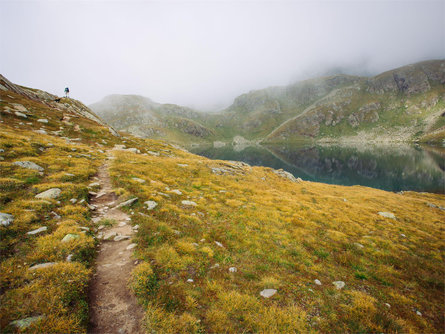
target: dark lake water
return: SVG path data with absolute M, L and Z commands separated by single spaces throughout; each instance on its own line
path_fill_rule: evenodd
M 410 190 L 439 193 L 445 193 L 445 148 L 415 145 L 362 145 L 358 146 L 316 145 L 257 146 L 253 147 L 235 147 L 229 144 L 224 147 L 217 148 L 211 147 L 196 147 L 189 149 L 193 153 L 213 159 L 231 160 L 242 161 L 254 166 L 265 166 L 277 169 L 281 168 L 304 180 L 343 185 L 360 185 L 392 191 Z

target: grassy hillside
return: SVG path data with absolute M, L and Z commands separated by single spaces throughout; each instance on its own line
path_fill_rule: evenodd
M 363 187 L 341 187 L 309 182 L 293 182 L 274 173 L 271 169 L 245 166 L 197 157 L 154 142 L 148 142 L 151 151 L 168 152 L 168 156 L 150 157 L 118 152 L 112 168 L 112 176 L 120 192 L 140 199 L 132 208 L 134 224 L 139 224 L 137 257 L 144 260 L 134 274 L 133 287 L 147 308 L 147 325 L 149 330 L 161 332 L 306 332 L 440 332 L 443 325 L 443 241 L 441 237 L 445 215 L 443 196 L 413 193 L 395 194 Z M 268 299 L 261 297 L 260 292 L 265 289 L 277 289 L 276 294 Z M 147 211 L 142 203 L 151 199 L 159 204 L 155 209 Z M 335 281 L 344 281 L 345 287 L 339 291 L 334 285 Z M 135 177 L 146 180 L 145 187 L 131 180 Z M 385 218 L 379 212 L 392 212 L 396 218 Z M 187 205 L 183 200 L 194 201 L 194 205 Z M 174 193 L 175 188 L 181 191 L 181 195 Z
M 236 98 L 231 106 L 218 113 L 199 113 L 189 108 L 172 105 L 161 105 L 139 96 L 108 97 L 91 107 L 114 126 L 133 134 L 148 138 L 161 139 L 183 143 L 199 143 L 215 141 L 230 141 L 237 136 L 242 136 L 249 140 L 261 140 L 268 143 L 287 143 L 301 141 L 400 141 L 404 142 L 419 141 L 441 144 L 444 140 L 445 112 L 445 60 L 432 60 L 405 66 L 371 77 L 358 77 L 341 74 L 302 81 L 291 85 L 251 91 Z M 177 126 L 178 118 L 183 121 L 187 119 L 194 123 L 195 131 L 186 132 L 184 127 Z
M 147 312 L 144 321 L 147 332 L 174 333 L 256 332 L 260 333 L 329 332 L 444 332 L 443 278 L 445 203 L 444 195 L 408 192 L 398 194 L 364 187 L 348 187 L 296 180 L 270 168 L 252 167 L 241 163 L 211 160 L 194 155 L 166 142 L 116 135 L 80 102 L 66 99 L 55 105 L 52 98 L 15 86 L 0 92 L 0 211 L 3 215 L 0 227 L 0 327 L 2 332 L 26 332 L 39 333 L 86 332 L 88 317 L 87 285 L 94 270 L 98 225 L 91 220 L 90 191 L 96 190 L 95 173 L 105 162 L 107 152 L 115 157 L 108 161 L 115 193 L 123 200 L 138 197 L 131 207 L 122 207 L 131 217 L 131 225 L 139 225 L 134 256 L 140 262 L 129 276 L 129 283 Z M 60 189 L 53 198 L 35 198 L 39 193 L 55 188 Z M 116 144 L 135 148 L 134 152 L 111 150 Z M 157 206 L 149 210 L 144 201 L 155 201 Z

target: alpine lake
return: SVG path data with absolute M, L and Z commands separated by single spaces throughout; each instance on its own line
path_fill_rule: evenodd
M 436 146 L 401 144 L 390 143 L 386 144 L 349 144 L 345 145 L 331 144 L 309 144 L 305 143 L 288 145 L 274 145 L 234 146 L 230 143 L 226 143 L 224 147 L 204 146 L 197 146 L 187 148 L 193 153 L 212 159 L 241 161 L 253 166 L 261 166 L 284 170 L 304 180 L 331 184 L 346 185 L 359 185 L 396 192 L 403 191 L 413 191 L 445 194 L 445 148 Z

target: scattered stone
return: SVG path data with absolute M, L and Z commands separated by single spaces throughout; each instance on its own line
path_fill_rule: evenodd
M 144 183 L 147 182 L 143 179 L 135 177 L 133 177 L 132 180 L 137 182 L 140 183 Z
M 416 313 L 417 315 L 422 316 L 422 313 L 421 312 L 417 310 Z
M 26 117 L 28 116 L 20 112 L 16 111 L 15 114 L 16 116 L 24 118 L 28 118 Z
M 54 219 L 61 219 L 61 216 L 56 213 L 57 212 L 52 211 L 50 212 L 54 217 Z M 47 202 L 46 200 L 45 202 Z
M 192 283 L 195 281 L 192 279 L 188 279 L 187 282 Z
M 399 234 L 403 237 L 406 238 L 406 235 L 402 233 L 403 234 Z
M 44 319 L 46 317 L 43 315 L 38 316 L 30 317 L 18 320 L 12 321 L 9 325 L 17 328 L 21 331 L 26 329 L 27 328 L 31 325 L 39 321 Z
M 172 190 L 171 191 L 171 192 L 177 194 L 178 195 L 182 195 L 182 192 L 180 190 L 176 189 Z
M 276 294 L 277 290 L 275 289 L 265 289 L 260 292 L 260 295 L 265 298 L 269 298 Z
M 161 154 L 158 152 L 148 151 L 147 149 L 147 153 L 154 156 L 158 156 Z
M 133 243 L 129 245 L 125 248 L 128 250 L 130 250 L 136 247 L 138 245 L 135 243 Z
M 197 206 L 197 204 L 195 202 L 187 200 L 183 200 L 181 203 L 186 206 Z
M 61 192 L 61 189 L 57 188 L 51 188 L 53 189 L 49 189 L 35 196 L 35 198 L 42 199 L 54 199 L 60 196 Z
M 341 281 L 334 281 L 333 284 L 338 290 L 342 289 L 345 285 L 345 282 Z
M 96 229 L 101 230 L 106 227 L 105 226 L 105 225 L 101 225 Z
M 13 162 L 13 166 L 14 165 L 25 168 L 40 171 L 44 171 L 44 168 L 38 165 L 33 162 L 27 161 L 15 161 L 17 162 Z
M 71 241 L 79 238 L 79 235 L 77 234 L 70 234 L 72 233 L 65 235 L 63 239 L 60 241 L 64 243 L 69 242 Z
M 235 267 L 230 267 L 229 269 L 229 273 L 230 272 L 232 273 L 237 272 L 237 268 Z
M 108 232 L 108 233 L 104 235 L 103 240 L 109 240 L 117 236 L 117 233 L 115 232 Z
M 44 123 L 48 123 L 48 120 L 46 119 L 38 119 L 37 122 Z
M 91 230 L 87 227 L 81 226 L 79 226 L 80 229 L 84 231 L 89 231 Z
M 0 212 L 0 224 L 6 227 L 7 226 L 8 226 L 14 221 L 14 217 L 13 216 L 9 214 L 3 213 Z
M 28 112 L 28 111 L 23 105 L 16 103 L 11 103 L 11 104 L 15 110 L 23 112 Z
M 217 262 L 215 265 L 211 266 L 211 269 L 219 268 L 220 266 Z
M 30 267 L 29 270 L 34 270 L 44 268 L 50 267 L 56 264 L 56 262 L 48 262 L 46 263 L 36 264 Z
M 302 180 L 301 178 L 295 178 L 292 174 L 288 172 L 283 170 L 284 169 L 280 169 L 278 170 L 273 170 L 274 173 L 284 178 L 286 178 L 293 182 L 299 183 L 303 181 Z
M 116 208 L 122 208 L 120 207 L 128 206 L 132 204 L 138 200 L 138 198 L 136 197 L 134 198 L 133 198 L 124 202 L 123 202 L 116 206 Z
M 47 134 L 47 133 L 44 129 L 41 129 L 33 131 L 37 133 L 40 134 Z
M 364 248 L 364 245 L 363 245 L 359 243 L 354 243 L 355 246 L 359 248 Z
M 322 285 L 321 281 L 317 279 L 314 280 L 314 281 L 316 285 Z
M 90 184 L 87 186 L 92 188 L 93 187 L 101 186 L 100 185 L 98 182 L 94 182 Z
M 385 303 L 384 305 L 389 308 L 391 308 L 391 305 L 389 303 Z
M 156 193 L 167 198 L 170 198 L 170 195 L 160 192 L 158 192 Z
M 122 227 L 128 224 L 125 223 L 127 222 L 120 222 L 118 225 L 118 227 Z
M 395 215 L 393 213 L 387 212 L 378 212 L 379 215 L 387 218 L 396 219 Z
M 223 244 L 217 241 L 215 241 L 215 244 L 218 246 L 223 248 L 224 247 Z
M 188 167 L 188 164 L 178 164 L 180 163 L 176 164 L 180 167 Z
M 77 199 L 73 198 L 69 200 L 71 201 L 70 202 L 73 204 L 75 204 L 77 201 Z
M 130 239 L 130 236 L 126 235 L 118 235 L 114 237 L 114 241 L 120 241 L 128 239 Z
M 134 226 L 133 227 L 134 231 L 135 230 L 139 229 L 139 225 L 138 224 Z
M 150 201 L 152 200 L 148 201 L 147 201 L 143 203 L 147 206 L 147 210 L 151 210 L 155 208 L 158 204 L 154 201 Z
M 33 235 L 46 231 L 48 228 L 45 226 L 26 233 L 29 235 Z

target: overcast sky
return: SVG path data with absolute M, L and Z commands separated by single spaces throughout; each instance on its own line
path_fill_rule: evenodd
M 286 84 L 337 70 L 354 74 L 376 73 L 421 60 L 445 58 L 445 1 L 198 1 L 0 1 L 0 72 L 13 82 L 62 95 L 64 87 L 69 86 L 72 96 L 88 104 L 95 102 L 109 94 L 140 94 L 162 103 L 173 103 L 206 109 L 229 105 L 236 96 L 254 89 Z

